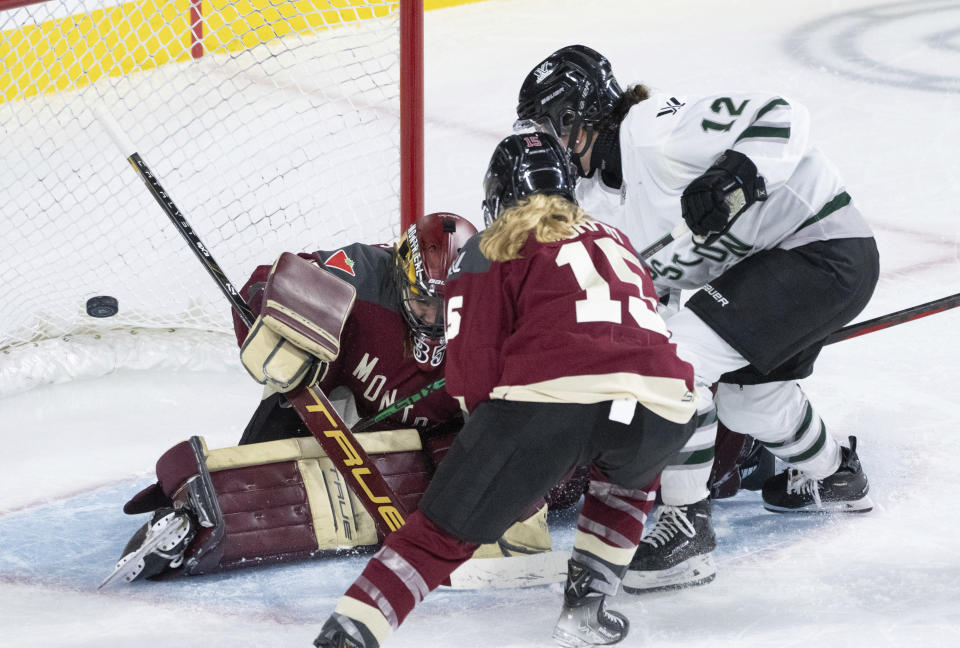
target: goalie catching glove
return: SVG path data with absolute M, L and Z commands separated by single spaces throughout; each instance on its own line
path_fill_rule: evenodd
M 309 372 L 316 359 L 326 364 L 336 359 L 340 350 L 340 338 L 347 318 L 353 306 L 356 294 L 354 287 L 295 254 L 284 252 L 272 268 L 265 287 L 262 311 L 253 324 L 241 348 L 241 362 L 256 381 L 280 392 L 287 392 L 297 386 Z
M 691 182 L 684 191 L 681 200 L 681 211 L 683 219 L 693 233 L 696 244 L 710 244 L 728 230 L 742 213 L 755 202 L 766 200 L 767 196 L 764 179 L 758 175 L 757 166 L 748 156 L 728 148 L 705 173 Z

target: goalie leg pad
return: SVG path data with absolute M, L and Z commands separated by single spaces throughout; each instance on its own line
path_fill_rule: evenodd
M 213 483 L 223 514 L 226 529 L 223 554 L 219 567 L 226 567 L 246 560 L 259 561 L 275 560 L 311 553 L 319 548 L 316 536 L 313 531 L 313 520 L 308 492 L 296 460 L 212 472 Z
M 313 437 L 289 439 L 207 451 L 197 439 L 201 457 L 198 462 L 188 442 L 178 444 L 157 461 L 158 483 L 136 495 L 124 508 L 128 512 L 140 512 L 157 499 L 157 492 L 170 499 L 183 502 L 201 473 L 207 473 L 217 514 L 215 528 L 203 528 L 187 550 L 184 571 L 188 574 L 208 573 L 236 567 L 283 562 L 336 552 L 349 548 L 375 546 L 380 541 L 375 524 Z M 365 433 L 357 438 L 405 505 L 414 510 L 429 481 L 428 466 L 415 429 Z M 205 560 L 193 560 L 199 551 Z
M 543 505 L 535 514 L 514 524 L 496 542 L 481 545 L 473 554 L 473 558 L 495 558 L 542 553 L 552 550 L 552 542 L 547 523 L 547 506 Z
M 195 450 L 189 441 L 182 441 L 165 452 L 156 463 L 156 472 L 158 481 L 139 492 L 126 503 L 123 508 L 124 513 L 132 515 L 150 512 L 164 506 L 172 506 L 174 496 L 185 483 L 193 476 L 199 474 Z
M 708 484 L 711 498 L 715 500 L 732 497 L 737 493 L 741 486 L 739 465 L 741 460 L 752 444 L 751 438 L 733 431 L 726 427 L 722 422 L 718 422 L 714 461 Z
M 498 541 L 480 546 L 469 559 L 451 574 L 449 586 L 455 589 L 475 589 L 535 586 L 561 582 L 565 579 L 567 554 L 552 550 L 552 542 L 547 523 L 547 506 L 543 505 L 535 514 L 511 526 Z

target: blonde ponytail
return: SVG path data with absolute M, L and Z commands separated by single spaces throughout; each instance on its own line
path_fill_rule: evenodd
M 494 261 L 508 261 L 520 257 L 519 252 L 532 230 L 538 242 L 555 242 L 574 237 L 579 233 L 574 226 L 581 223 L 594 220 L 575 204 L 560 195 L 536 194 L 519 202 L 506 210 L 481 234 L 480 251 L 488 258 Z

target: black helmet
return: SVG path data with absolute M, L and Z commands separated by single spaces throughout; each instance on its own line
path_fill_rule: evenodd
M 485 224 L 489 226 L 505 209 L 523 198 L 536 193 L 561 195 L 576 203 L 574 192 L 576 176 L 566 152 L 554 137 L 546 133 L 531 132 L 511 135 L 501 140 L 493 152 L 483 181 L 484 197 L 482 207 Z
M 600 122 L 611 114 L 622 94 L 622 90 L 612 73 L 610 63 L 603 55 L 588 47 L 581 45 L 570 45 L 558 50 L 539 63 L 526 77 L 519 92 L 515 130 L 521 130 L 532 125 L 539 131 L 549 132 L 561 140 L 572 134 L 568 142 L 576 140 L 574 131 L 582 127 L 595 132 Z

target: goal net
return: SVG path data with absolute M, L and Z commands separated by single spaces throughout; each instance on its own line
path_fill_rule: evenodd
M 232 282 L 241 286 L 256 265 L 272 263 L 280 252 L 330 249 L 349 242 L 390 243 L 400 232 L 400 0 L 138 0 L 134 1 L 0 0 L 0 130 L 4 139 L 0 176 L 0 225 L 5 246 L 0 265 L 0 396 L 41 383 L 106 372 L 119 365 L 177 364 L 182 340 L 188 340 L 183 362 L 197 362 L 196 344 L 210 344 L 209 353 L 235 363 L 229 304 L 129 166 L 97 117 L 97 110 L 108 112 L 135 146 Z M 110 318 L 93 318 L 84 310 L 88 298 L 104 295 L 117 298 L 120 311 Z

